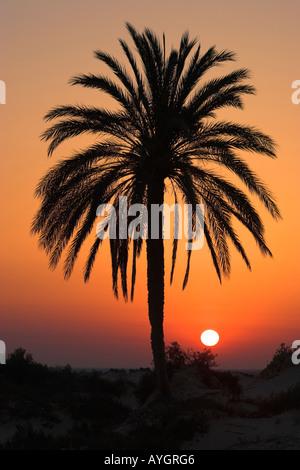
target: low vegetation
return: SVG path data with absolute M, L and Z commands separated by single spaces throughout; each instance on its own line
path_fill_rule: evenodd
M 286 345 L 285 343 L 281 343 L 280 347 L 276 350 L 274 355 L 272 359 L 265 369 L 261 372 L 260 377 L 263 378 L 269 378 L 273 377 L 285 369 L 294 366 L 291 359 L 293 351 L 290 346 Z
M 211 419 L 226 415 L 246 417 L 241 397 L 242 389 L 237 376 L 228 371 L 217 370 L 216 356 L 207 348 L 201 351 L 183 350 L 178 343 L 172 342 L 166 349 L 166 353 L 171 384 L 175 378 L 191 370 L 199 383 L 208 393 L 202 396 L 184 397 L 175 400 L 166 405 L 151 400 L 155 385 L 155 375 L 152 369 L 140 370 L 140 379 L 136 384 L 127 380 L 129 373 L 115 370 L 109 379 L 104 373 L 95 370 L 85 371 L 74 370 L 68 365 L 64 367 L 51 367 L 38 363 L 23 349 L 19 348 L 9 356 L 6 365 L 0 367 L 0 422 L 3 427 L 15 424 L 15 430 L 0 446 L 0 450 L 77 449 L 114 450 L 166 450 L 179 449 L 184 442 L 192 440 L 196 433 L 200 435 L 208 431 Z M 250 413 L 251 417 L 270 416 L 293 409 L 299 409 L 300 387 L 267 399 L 251 402 L 256 407 Z M 288 351 L 282 345 L 276 352 L 270 364 L 282 364 Z M 129 394 L 135 397 L 137 405 L 133 410 L 122 398 Z

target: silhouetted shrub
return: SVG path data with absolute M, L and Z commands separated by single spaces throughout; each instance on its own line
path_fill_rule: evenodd
M 11 378 L 14 382 L 19 384 L 24 383 L 40 383 L 44 381 L 48 375 L 49 370 L 47 366 L 41 364 L 34 361 L 32 355 L 27 353 L 25 349 L 19 348 L 12 353 L 8 356 L 6 363 L 5 370 L 5 375 Z
M 285 343 L 281 343 L 280 347 L 276 350 L 274 355 L 271 361 L 264 370 L 260 373 L 260 377 L 265 378 L 270 378 L 279 373 L 283 370 L 293 365 L 291 358 L 293 351 L 290 346 L 285 345 Z
M 10 367 L 14 367 L 15 366 L 19 367 L 22 366 L 26 366 L 34 363 L 34 361 L 32 355 L 28 353 L 26 353 L 26 350 L 22 348 L 17 348 L 13 353 L 9 354 L 7 360 L 6 364 Z
M 210 348 L 204 348 L 203 351 L 198 351 L 188 350 L 188 363 L 193 365 L 197 368 L 199 372 L 210 370 L 212 368 L 217 366 L 217 364 L 215 360 L 217 356 L 217 355 L 213 354 Z
M 169 346 L 166 347 L 166 358 L 169 369 L 174 370 L 179 369 L 187 365 L 192 365 L 196 366 L 199 371 L 206 370 L 217 366 L 216 359 L 217 355 L 213 354 L 210 348 L 205 348 L 201 351 L 194 351 L 191 349 L 184 351 L 180 345 L 176 342 L 172 342 Z
M 257 404 L 259 409 L 258 414 L 260 416 L 271 416 L 292 410 L 300 410 L 300 383 L 299 385 L 291 388 L 288 391 L 277 394 L 274 394 L 267 398 L 256 400 L 256 406 Z
M 166 354 L 166 358 L 169 368 L 178 369 L 187 364 L 188 362 L 188 356 L 187 354 L 181 347 L 177 342 L 172 342 L 168 347 L 167 345 L 165 350 Z
M 234 375 L 229 371 L 224 371 L 208 370 L 202 374 L 202 379 L 205 385 L 219 390 L 223 390 L 227 392 L 235 399 L 239 399 L 242 392 L 242 387 L 239 381 L 239 377 Z

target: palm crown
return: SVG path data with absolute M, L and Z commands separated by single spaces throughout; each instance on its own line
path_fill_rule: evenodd
M 246 194 L 210 168 L 208 164 L 218 165 L 236 174 L 251 192 L 256 194 L 274 218 L 279 217 L 279 211 L 270 193 L 245 162 L 237 155 L 237 151 L 250 151 L 275 157 L 274 143 L 269 137 L 252 127 L 215 119 L 216 110 L 226 107 L 242 108 L 242 95 L 254 93 L 254 88 L 245 83 L 249 71 L 240 69 L 203 83 L 203 77 L 208 70 L 227 61 L 234 61 L 234 53 L 226 51 L 218 52 L 213 46 L 202 54 L 196 40 L 190 39 L 188 33 L 183 35 L 178 50 L 172 49 L 166 58 L 164 36 L 162 44 L 148 28 L 140 35 L 131 24 L 126 25 L 135 45 L 143 67 L 141 71 L 130 48 L 124 40 L 119 41 L 131 67 L 131 74 L 112 56 L 98 50 L 94 55 L 109 67 L 118 79 L 118 83 L 102 75 L 80 75 L 73 78 L 70 83 L 97 89 L 109 94 L 119 103 L 120 109 L 115 112 L 97 108 L 76 105 L 55 107 L 44 117 L 47 121 L 62 118 L 44 132 L 43 139 L 50 142 L 49 155 L 66 139 L 85 133 L 95 134 L 99 140 L 92 146 L 55 165 L 38 184 L 35 194 L 43 200 L 33 222 L 32 231 L 40 234 L 40 245 L 50 256 L 50 266 L 55 267 L 70 241 L 64 266 L 65 277 L 69 277 L 82 244 L 94 226 L 97 205 L 112 201 L 116 206 L 119 195 L 126 195 L 130 204 L 146 202 L 150 185 L 157 179 L 170 180 L 176 201 L 180 198 L 194 208 L 196 204 L 204 204 L 206 209 L 204 231 L 218 277 L 229 275 L 230 270 L 228 239 L 232 241 L 250 269 L 250 264 L 244 249 L 233 227 L 233 218 L 237 219 L 251 232 L 263 254 L 271 254 L 264 240 L 264 229 L 261 219 Z M 127 297 L 127 271 L 129 240 L 110 240 L 114 291 L 118 295 L 118 271 L 121 275 L 123 296 Z M 88 280 L 101 240 L 96 238 L 86 262 L 84 277 Z M 133 240 L 133 260 L 131 298 L 133 294 L 136 269 L 136 258 L 140 253 L 143 239 Z M 177 240 L 174 240 L 171 281 L 176 258 Z M 187 283 L 191 251 L 189 251 L 184 287 Z

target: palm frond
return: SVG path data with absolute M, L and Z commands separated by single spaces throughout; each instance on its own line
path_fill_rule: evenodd
M 205 204 L 204 234 L 219 281 L 230 274 L 231 262 L 229 244 L 233 244 L 249 269 L 251 265 L 235 226 L 236 221 L 242 224 L 252 235 L 263 255 L 273 256 L 265 241 L 265 230 L 261 217 L 247 195 L 255 195 L 275 220 L 280 219 L 280 211 L 271 192 L 239 154 L 245 152 L 276 158 L 276 146 L 274 140 L 254 127 L 216 119 L 217 110 L 230 107 L 243 109 L 245 96 L 254 94 L 256 89 L 248 83 L 249 70 L 241 68 L 212 79 L 202 81 L 211 69 L 235 60 L 234 52 L 218 49 L 214 46 L 203 52 L 196 38 L 190 38 L 188 31 L 182 35 L 178 48 L 171 47 L 167 53 L 165 35 L 161 40 L 149 27 L 140 32 L 127 22 L 126 27 L 135 48 L 135 53 L 124 40 L 118 39 L 130 70 L 110 54 L 97 49 L 94 56 L 113 73 L 112 78 L 99 74 L 81 74 L 72 78 L 70 83 L 104 92 L 115 100 L 119 107 L 115 112 L 94 106 L 76 105 L 55 106 L 44 116 L 45 121 L 52 123 L 40 137 L 48 144 L 49 157 L 65 141 L 74 137 L 89 134 L 96 136 L 95 144 L 60 161 L 50 169 L 37 185 L 35 194 L 42 202 L 32 222 L 31 233 L 39 236 L 39 246 L 49 257 L 49 266 L 55 269 L 65 251 L 64 272 L 66 279 L 71 275 L 82 246 L 91 235 L 95 222 L 97 205 L 113 203 L 117 210 L 119 196 L 127 195 L 129 205 L 142 202 L 148 208 L 152 186 L 156 180 L 162 182 L 168 178 L 172 185 L 176 204 L 178 200 L 191 205 L 193 230 L 195 226 L 197 204 Z M 144 239 L 121 238 L 117 229 L 117 238 L 109 240 L 112 269 L 112 281 L 114 296 L 119 296 L 118 281 L 124 298 L 128 297 L 128 263 L 131 242 L 133 244 L 130 298 L 134 297 L 138 258 L 141 253 Z M 97 237 L 92 244 L 84 268 L 84 281 L 88 281 L 102 240 Z M 170 278 L 172 284 L 174 274 L 179 240 L 174 232 Z M 182 288 L 186 287 L 190 271 L 192 250 L 188 250 L 186 267 Z M 243 191 L 228 181 L 226 173 L 234 173 L 244 187 Z M 117 226 L 123 222 L 117 217 Z M 222 176 L 216 174 L 219 168 Z M 145 234 L 145 226 L 140 229 Z
M 103 240 L 97 237 L 95 240 L 94 244 L 92 246 L 84 268 L 84 282 L 88 282 L 95 260 L 98 250 Z

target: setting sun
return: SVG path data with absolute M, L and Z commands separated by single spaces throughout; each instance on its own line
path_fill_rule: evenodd
M 204 345 L 209 346 L 213 346 L 217 344 L 219 340 L 219 336 L 217 332 L 213 330 L 205 330 L 201 335 L 201 340 Z

